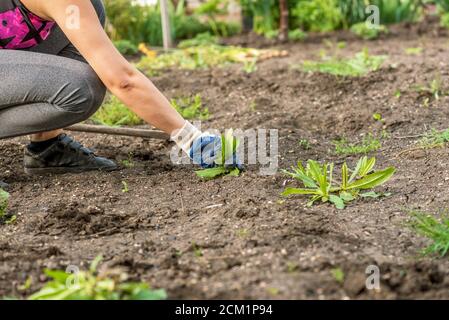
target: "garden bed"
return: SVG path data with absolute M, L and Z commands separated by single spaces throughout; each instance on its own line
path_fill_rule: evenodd
M 14 223 L 0 226 L 0 296 L 25 296 L 42 286 L 42 268 L 65 269 L 69 264 L 87 268 L 91 260 L 101 253 L 107 265 L 123 267 L 134 279 L 146 281 L 156 288 L 166 288 L 169 298 L 284 298 L 288 299 L 307 298 L 449 298 L 449 260 L 420 256 L 420 250 L 428 243 L 407 228 L 410 208 L 434 213 L 448 208 L 448 148 L 416 149 L 416 139 L 431 128 L 442 129 L 449 127 L 449 98 L 444 96 L 424 104 L 422 96 L 410 88 L 417 84 L 429 83 L 438 72 L 444 85 L 449 79 L 448 39 L 434 28 L 420 35 L 411 34 L 405 25 L 399 31 L 404 37 L 387 36 L 371 43 L 348 38 L 346 47 L 339 50 L 341 56 L 350 56 L 367 46 L 371 54 L 389 56 L 381 69 L 359 78 L 338 78 L 332 75 L 304 73 L 291 67 L 305 60 L 316 60 L 321 49 L 333 51 L 319 40 L 278 46 L 290 52 L 288 57 L 262 61 L 255 72 L 247 74 L 237 65 L 222 69 L 182 71 L 170 70 L 152 80 L 170 97 L 200 93 L 211 117 L 202 124 L 214 128 L 279 128 L 280 168 L 288 168 L 300 160 L 313 159 L 341 164 L 345 159 L 352 167 L 360 156 L 335 155 L 333 141 L 343 138 L 360 140 L 363 134 L 387 132 L 379 151 L 371 152 L 381 167 L 394 166 L 397 173 L 380 189 L 392 195 L 380 199 L 358 200 L 340 211 L 328 204 L 306 207 L 307 200 L 301 196 L 283 199 L 280 195 L 286 184 L 291 185 L 292 181 L 280 173 L 274 176 L 260 176 L 257 167 L 250 166 L 240 178 L 230 177 L 202 182 L 189 166 L 173 166 L 169 159 L 170 143 L 90 134 L 75 134 L 76 138 L 102 155 L 133 163 L 116 172 L 42 177 L 29 177 L 23 173 L 22 158 L 26 137 L 0 141 L 0 178 L 11 184 L 10 211 L 18 216 Z M 367 290 L 365 270 L 369 264 L 380 266 L 381 291 Z M 20 287 L 31 276 L 33 281 L 30 289 L 19 291 Z M 421 54 L 407 54 L 407 48 L 422 48 Z M 334 33 L 329 40 L 337 42 L 341 33 Z M 308 140 L 310 148 L 299 145 L 299 140 Z M 344 278 L 336 277 L 336 270 L 343 270 Z M 373 119 L 373 114 L 381 114 L 382 121 Z M 123 180 L 128 185 L 128 192 L 123 192 Z

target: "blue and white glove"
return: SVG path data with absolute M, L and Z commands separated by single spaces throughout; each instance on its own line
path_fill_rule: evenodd
M 203 133 L 187 121 L 186 124 L 171 137 L 171 140 L 175 141 L 180 148 L 193 160 L 193 163 L 199 165 L 203 168 L 213 168 L 221 161 L 222 155 L 222 141 L 221 136 L 214 135 L 207 133 Z M 232 156 L 232 161 L 226 158 L 225 165 L 232 167 L 236 167 L 243 170 L 243 166 L 240 162 L 235 152 Z

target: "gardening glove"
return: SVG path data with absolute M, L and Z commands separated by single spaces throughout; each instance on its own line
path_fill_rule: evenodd
M 186 121 L 185 125 L 171 136 L 171 140 L 175 141 L 180 148 L 193 160 L 193 163 L 199 165 L 203 168 L 212 168 L 216 166 L 221 162 L 222 154 L 222 138 L 219 136 L 207 133 L 203 133 L 193 126 L 190 122 Z M 242 170 L 243 166 L 234 152 L 231 156 L 233 158 L 225 161 L 226 166 L 236 167 Z

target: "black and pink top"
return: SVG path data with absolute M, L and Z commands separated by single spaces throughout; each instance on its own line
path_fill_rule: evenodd
M 25 49 L 33 47 L 48 37 L 55 24 L 54 22 L 46 21 L 32 13 L 18 0 L 0 0 L 0 49 Z

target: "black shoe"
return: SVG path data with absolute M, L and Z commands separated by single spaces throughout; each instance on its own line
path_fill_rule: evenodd
M 106 171 L 116 170 L 117 166 L 114 162 L 108 159 L 96 156 L 92 151 L 84 147 L 65 134 L 61 134 L 55 142 L 45 150 L 39 153 L 33 153 L 27 148 L 25 149 L 24 162 L 24 169 L 27 174 L 65 173 L 76 173 L 95 170 Z
M 7 190 L 9 186 L 8 184 L 0 180 L 0 189 Z

